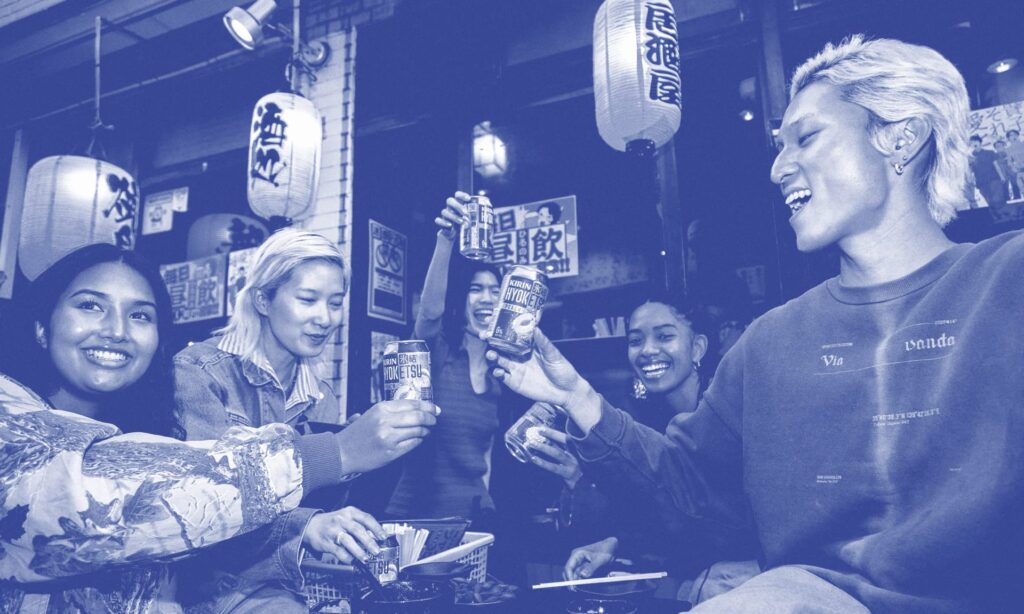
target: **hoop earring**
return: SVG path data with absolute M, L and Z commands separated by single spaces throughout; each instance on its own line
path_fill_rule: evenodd
M 634 376 L 633 381 L 633 394 L 634 398 L 639 400 L 647 398 L 647 389 L 644 383 L 638 378 Z
M 698 371 L 701 366 L 701 362 L 700 360 L 696 360 L 692 362 L 694 371 Z
M 895 172 L 898 176 L 902 176 L 904 173 L 905 169 L 904 165 L 898 162 L 893 164 Z

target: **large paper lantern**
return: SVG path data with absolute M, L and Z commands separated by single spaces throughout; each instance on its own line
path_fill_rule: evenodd
M 269 234 L 265 225 L 258 220 L 247 216 L 220 213 L 205 215 L 196 220 L 189 229 L 187 241 L 187 259 L 192 260 L 260 245 Z
M 135 220 L 140 198 L 134 178 L 124 170 L 112 164 L 92 158 L 77 156 L 55 156 L 42 159 L 29 170 L 26 182 L 18 255 L 21 268 L 28 279 L 33 280 L 59 259 L 78 248 L 95 243 L 110 243 L 125 249 L 133 248 L 135 240 Z
M 648 141 L 659 147 L 671 139 L 679 127 L 681 110 L 681 81 L 677 27 L 673 8 L 669 0 L 605 0 L 598 10 L 594 24 L 593 62 L 594 68 L 594 90 L 598 130 L 603 140 L 616 150 L 625 151 L 630 143 Z
M 297 220 L 312 213 L 319 177 L 322 136 L 321 118 L 313 103 L 299 95 L 287 93 L 273 93 L 260 99 L 254 110 L 250 136 L 247 195 L 250 206 L 257 215 L 268 219 L 276 215 Z

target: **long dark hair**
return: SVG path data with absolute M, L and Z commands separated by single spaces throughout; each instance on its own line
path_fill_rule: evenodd
M 487 263 L 456 257 L 450 265 L 445 302 L 445 308 L 442 321 L 443 330 L 446 340 L 453 349 L 457 349 L 461 347 L 466 326 L 465 307 L 469 287 L 475 274 L 484 271 L 492 273 L 500 285 L 503 277 L 495 266 Z
M 125 432 L 144 432 L 171 436 L 177 433 L 173 416 L 173 384 L 171 368 L 171 353 L 167 345 L 171 335 L 172 311 L 170 298 L 157 268 L 136 253 L 107 244 L 95 244 L 78 249 L 59 260 L 22 291 L 16 299 L 11 315 L 4 324 L 2 370 L 43 396 L 51 394 L 59 384 L 61 377 L 48 353 L 35 339 L 35 323 L 39 322 L 48 328 L 61 296 L 80 274 L 97 265 L 107 263 L 122 263 L 140 274 L 150 286 L 156 306 L 158 341 L 156 352 L 148 369 L 138 381 L 131 385 L 105 396 L 97 419 L 115 424 Z

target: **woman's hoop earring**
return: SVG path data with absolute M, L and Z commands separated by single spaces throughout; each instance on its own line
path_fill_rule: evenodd
M 638 378 L 634 376 L 633 383 L 633 395 L 635 399 L 647 399 L 647 389 L 644 383 Z
M 902 176 L 904 174 L 905 168 L 903 164 L 898 162 L 893 164 L 895 172 L 898 176 Z

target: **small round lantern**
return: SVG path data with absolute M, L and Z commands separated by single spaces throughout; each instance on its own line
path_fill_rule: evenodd
M 96 159 L 79 156 L 55 156 L 45 158 L 33 165 L 27 174 L 18 253 L 20 267 L 28 280 L 33 280 L 59 259 L 78 248 L 95 243 L 110 243 L 125 249 L 133 249 L 135 240 L 135 223 L 139 200 L 137 185 L 131 175 L 115 165 Z
M 265 224 L 251 217 L 231 214 L 219 213 L 205 215 L 197 219 L 189 229 L 187 241 L 187 259 L 191 260 L 257 246 L 261 244 L 269 234 Z
M 320 115 L 311 101 L 297 94 L 275 93 L 260 98 L 254 110 L 250 134 L 247 195 L 250 206 L 257 215 L 266 219 L 277 216 L 298 220 L 311 214 L 318 186 L 322 140 L 322 127 Z
M 626 151 L 631 142 L 651 141 L 656 148 L 668 142 L 679 128 L 681 111 L 681 79 L 677 27 L 674 11 L 670 0 L 605 0 L 598 10 L 594 24 L 593 37 L 594 92 L 598 130 L 603 140 L 616 150 Z

